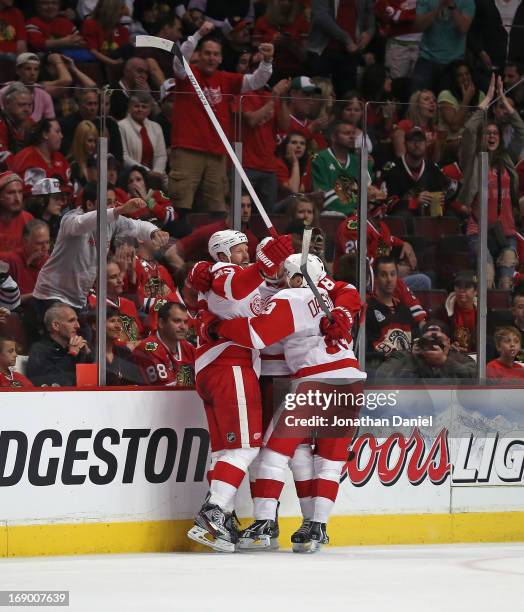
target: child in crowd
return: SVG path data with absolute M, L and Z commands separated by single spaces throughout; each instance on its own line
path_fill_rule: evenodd
M 0 388 L 30 388 L 34 386 L 32 384 L 27 378 L 21 374 L 12 370 L 16 363 L 17 355 L 16 342 L 11 338 L 4 336 L 0 336 Z
M 521 334 L 517 328 L 512 326 L 506 326 L 497 328 L 494 335 L 496 348 L 500 356 L 487 364 L 487 377 L 491 379 L 509 379 L 520 380 L 524 379 L 524 366 L 514 362 L 521 349 L 522 339 Z

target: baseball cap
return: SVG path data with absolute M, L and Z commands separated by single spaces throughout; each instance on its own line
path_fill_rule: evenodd
M 429 332 L 440 332 L 444 334 L 449 338 L 451 338 L 451 330 L 449 326 L 442 321 L 438 320 L 429 320 L 423 327 L 421 331 L 422 335 L 424 335 Z
M 22 65 L 28 62 L 35 62 L 39 64 L 40 64 L 40 58 L 34 53 L 28 52 L 24 52 L 19 55 L 16 59 L 16 65 L 17 67 Z
M 478 282 L 477 276 L 474 272 L 469 270 L 464 270 L 466 271 L 461 271 L 456 274 L 454 280 L 454 286 L 475 287 L 477 286 Z
M 299 90 L 308 93 L 321 93 L 321 89 L 317 86 L 315 84 L 310 77 L 304 76 L 300 76 L 292 79 L 290 87 L 291 90 Z
M 162 84 L 160 88 L 160 102 L 162 102 L 166 97 L 175 92 L 176 87 L 176 83 L 174 78 L 170 78 L 165 80 Z
M 424 132 L 421 127 L 417 126 L 414 126 L 407 132 L 405 136 L 405 140 L 421 140 L 425 141 L 426 137 Z
M 62 188 L 59 180 L 55 178 L 45 178 L 36 182 L 33 186 L 31 191 L 32 195 L 49 195 L 58 193 L 62 193 Z

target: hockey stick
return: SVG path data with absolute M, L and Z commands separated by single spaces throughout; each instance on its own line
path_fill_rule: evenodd
M 189 64 L 181 52 L 180 48 L 175 42 L 155 36 L 145 35 L 137 35 L 135 43 L 135 47 L 152 47 L 167 51 L 173 54 L 182 64 L 186 73 L 218 135 L 230 158 L 241 178 L 259 213 L 271 236 L 277 238 L 278 234 L 261 203 L 259 198 L 226 136 L 213 110 L 193 73 Z
M 324 300 L 318 288 L 314 283 L 309 274 L 307 267 L 307 263 L 313 228 L 304 228 L 303 237 L 300 270 L 302 274 L 314 295 L 317 300 L 320 307 L 331 322 L 333 321 L 330 309 Z

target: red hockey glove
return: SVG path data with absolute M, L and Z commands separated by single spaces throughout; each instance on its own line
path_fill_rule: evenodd
M 220 321 L 218 317 L 206 310 L 199 310 L 197 316 L 197 317 L 188 320 L 188 326 L 194 330 L 198 336 L 199 344 L 211 343 L 217 340 L 218 336 L 214 330 Z
M 274 277 L 278 274 L 279 266 L 289 255 L 293 254 L 293 249 L 290 235 L 284 235 L 267 243 L 258 253 L 256 264 L 259 270 L 264 277 Z
M 321 333 L 325 336 L 326 345 L 334 345 L 341 340 L 346 340 L 349 344 L 352 340 L 351 330 L 353 323 L 353 319 L 351 313 L 345 308 L 341 307 L 337 307 L 330 311 L 333 319 L 332 321 L 326 316 L 321 319 L 320 324 Z
M 205 293 L 210 290 L 212 283 L 212 279 L 210 270 L 213 264 L 206 261 L 201 261 L 194 264 L 187 277 L 187 282 L 192 288 L 201 293 Z

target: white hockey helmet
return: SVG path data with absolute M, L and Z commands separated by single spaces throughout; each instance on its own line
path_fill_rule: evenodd
M 218 254 L 223 253 L 225 254 L 229 262 L 231 257 L 231 248 L 239 244 L 248 243 L 248 238 L 244 233 L 234 230 L 223 230 L 214 233 L 209 239 L 208 246 L 209 253 L 214 260 L 218 262 L 219 261 Z
M 314 284 L 317 285 L 324 278 L 326 274 L 323 262 L 318 256 L 312 254 L 308 254 L 307 265 L 307 270 Z M 293 254 L 288 256 L 284 262 L 284 273 L 287 285 L 290 286 L 291 279 L 297 274 L 302 274 L 300 269 L 301 261 L 301 254 Z M 309 287 L 304 277 L 302 281 L 301 287 Z

